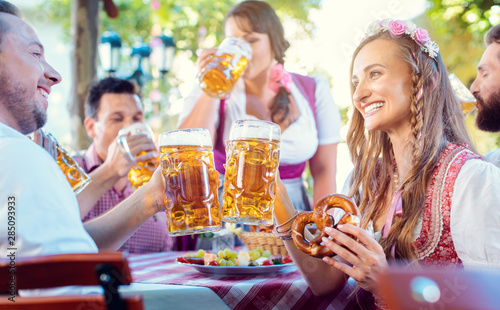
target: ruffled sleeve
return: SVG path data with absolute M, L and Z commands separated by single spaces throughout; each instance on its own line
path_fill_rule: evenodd
M 500 267 L 500 169 L 492 164 L 482 160 L 475 159 L 469 161 L 462 167 L 455 183 L 450 218 L 451 233 L 457 254 L 462 261 L 465 267 Z

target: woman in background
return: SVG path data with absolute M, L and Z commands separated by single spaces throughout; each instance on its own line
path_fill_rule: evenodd
M 307 161 L 314 181 L 313 200 L 317 201 L 323 196 L 336 191 L 336 172 L 337 144 L 340 140 L 340 115 L 331 95 L 329 83 L 324 77 L 317 76 L 313 78 L 289 73 L 283 69 L 285 52 L 290 45 L 285 39 L 282 24 L 271 6 L 263 1 L 245 1 L 236 5 L 227 13 L 224 25 L 225 37 L 239 37 L 249 42 L 252 48 L 252 58 L 241 78 L 234 87 L 228 99 L 220 100 L 204 93 L 198 85 L 185 100 L 184 107 L 179 119 L 179 128 L 208 128 L 212 134 L 217 168 L 223 179 L 225 158 L 224 141 L 228 139 L 231 122 L 241 119 L 257 119 L 275 122 L 281 127 L 280 174 L 296 209 L 310 210 L 310 208 L 301 177 Z M 198 60 L 199 68 L 203 68 L 211 59 L 217 49 L 209 49 L 202 52 Z

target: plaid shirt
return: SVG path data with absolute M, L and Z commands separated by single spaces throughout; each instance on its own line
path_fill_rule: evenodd
M 159 252 L 172 251 L 174 242 L 172 238 L 168 235 L 166 215 L 165 212 L 159 212 L 144 223 L 122 246 L 119 250 L 134 253 Z M 106 212 L 121 202 L 133 193 L 130 182 L 128 182 L 122 193 L 114 187 L 113 187 L 99 199 L 95 205 L 83 220 L 85 222 Z M 94 143 L 92 144 L 83 156 L 73 156 L 79 165 L 83 167 L 87 173 L 91 172 L 102 164 L 96 152 Z

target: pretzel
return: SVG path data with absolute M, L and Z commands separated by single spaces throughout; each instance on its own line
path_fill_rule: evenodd
M 344 224 L 351 224 L 359 226 L 360 222 L 358 209 L 354 201 L 349 197 L 339 194 L 332 194 L 324 197 L 315 204 L 314 211 L 310 212 L 304 212 L 298 215 L 293 223 L 292 230 L 292 237 L 296 246 L 305 253 L 315 257 L 321 258 L 327 256 L 334 256 L 334 252 L 322 244 L 322 237 L 330 237 L 322 230 L 326 227 L 331 227 L 335 228 L 339 225 Z M 309 241 L 304 238 L 304 230 L 306 226 L 312 223 L 316 225 L 320 232 L 315 238 Z M 326 213 L 331 208 L 340 208 L 346 212 L 336 224 L 333 216 Z

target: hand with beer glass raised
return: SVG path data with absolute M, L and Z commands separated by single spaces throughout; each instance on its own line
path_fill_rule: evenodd
M 229 140 L 226 145 L 227 160 L 225 166 L 226 170 L 224 184 L 222 214 L 224 221 L 244 224 L 269 226 L 274 224 L 273 208 L 276 195 L 276 182 L 280 153 L 280 139 L 281 131 L 278 125 L 271 122 L 256 120 L 239 120 L 232 123 Z
M 310 210 L 310 203 L 301 177 L 307 163 L 314 181 L 313 196 L 314 201 L 336 190 L 336 169 L 337 143 L 341 141 L 340 129 L 341 125 L 340 114 L 333 99 L 329 81 L 325 77 L 318 75 L 309 77 L 286 71 L 285 53 L 290 45 L 285 36 L 285 31 L 278 16 L 272 7 L 264 1 L 241 1 L 228 11 L 223 23 L 224 34 L 227 40 L 216 49 L 203 50 L 198 57 L 198 65 L 200 72 L 191 93 L 184 98 L 183 109 L 178 118 L 178 128 L 207 128 L 212 134 L 216 167 L 221 174 L 225 174 L 226 150 L 224 143 L 229 138 L 231 123 L 236 120 L 253 119 L 273 122 L 281 126 L 282 136 L 280 144 L 280 173 L 288 190 L 293 193 L 291 198 L 295 206 L 302 210 Z M 226 64 L 238 68 L 243 67 L 242 56 L 238 61 L 222 52 L 225 48 L 226 42 L 241 41 L 250 44 L 251 58 L 242 73 L 232 71 Z M 243 43 L 227 46 L 237 46 L 234 50 L 247 44 Z M 229 94 L 225 89 L 226 84 L 232 87 Z M 232 81 L 239 76 L 238 81 L 233 85 Z M 217 68 L 223 68 L 223 72 L 217 72 Z M 211 88 L 216 89 L 212 95 Z
M 176 236 L 221 230 L 221 213 L 217 189 L 219 185 L 219 173 L 215 170 L 213 156 L 212 141 L 208 129 L 192 129 L 178 130 L 162 133 L 159 138 L 161 165 L 166 184 L 165 205 L 167 216 L 169 235 Z
M 120 130 L 117 137 L 119 146 L 122 153 L 133 166 L 128 173 L 128 177 L 132 187 L 135 190 L 148 182 L 159 164 L 158 158 L 156 156 L 151 158 L 152 155 L 156 155 L 156 149 L 154 146 L 152 130 L 145 123 L 135 123 Z
M 217 49 L 206 50 L 200 55 L 198 63 L 201 69 L 197 77 L 200 85 L 204 92 L 212 97 L 222 99 L 227 98 L 239 78 L 243 73 L 252 56 L 252 49 L 249 43 L 242 38 L 234 37 L 226 37 Z

